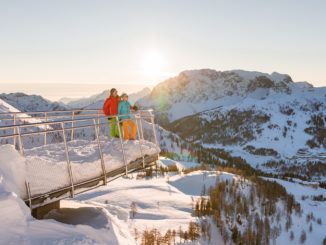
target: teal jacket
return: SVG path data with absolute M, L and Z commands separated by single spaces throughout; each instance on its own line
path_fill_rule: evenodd
M 130 109 L 132 109 L 131 104 L 127 101 L 121 101 L 120 103 L 119 101 L 118 110 L 118 115 L 129 114 L 130 114 Z M 126 119 L 130 119 L 130 116 L 121 116 L 120 115 L 119 120 Z

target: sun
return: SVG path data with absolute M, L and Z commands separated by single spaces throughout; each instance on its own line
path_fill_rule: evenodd
M 156 53 L 152 52 L 154 53 L 149 53 L 145 55 L 144 54 L 143 60 L 143 64 L 142 62 L 143 68 L 143 73 L 147 76 L 160 76 L 164 74 L 164 60 L 162 55 L 158 53 Z

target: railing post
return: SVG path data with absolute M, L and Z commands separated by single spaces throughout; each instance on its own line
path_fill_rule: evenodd
M 16 147 L 16 136 L 14 136 L 14 142 L 13 142 L 15 149 Z M 14 126 L 16 126 L 16 114 L 14 114 Z M 16 127 L 14 127 L 14 134 L 16 134 Z
M 100 157 L 101 161 L 101 165 L 104 177 L 104 185 L 108 184 L 107 183 L 106 171 L 104 161 L 103 155 L 102 151 L 99 137 L 98 128 L 97 128 L 95 119 L 93 119 L 94 128 L 96 136 L 99 152 Z
M 159 147 L 157 138 L 156 133 L 154 121 L 154 114 L 153 116 L 152 111 L 150 111 L 151 119 L 151 120 L 153 131 L 155 141 L 157 153 L 159 157 Z
M 64 126 L 64 125 L 63 121 L 61 124 L 62 128 L 63 137 L 65 149 L 67 163 L 69 176 L 71 184 L 71 197 L 73 198 L 75 196 L 74 193 L 74 188 L 73 177 L 71 165 L 69 155 L 67 143 L 66 138 Z
M 125 163 L 126 176 L 128 173 L 128 171 L 126 158 L 124 148 L 123 142 L 122 135 L 120 127 L 119 118 L 118 116 L 114 117 L 116 118 L 116 121 L 118 129 L 120 141 L 122 150 L 124 165 Z
M 16 129 L 18 133 L 18 138 L 19 142 L 20 150 L 21 155 L 24 156 L 23 146 L 22 141 L 20 129 L 19 125 L 18 127 L 15 127 L 18 129 Z
M 98 132 L 99 134 L 100 132 L 100 117 L 99 119 L 100 115 L 100 110 L 98 110 L 97 118 Z
M 72 111 L 72 125 L 71 123 L 72 127 L 71 136 L 71 142 L 74 138 L 74 125 L 75 111 Z
M 48 144 L 47 143 L 47 124 L 45 124 L 44 128 L 45 126 L 44 140 L 44 145 Z M 44 115 L 45 119 L 45 122 L 47 122 L 47 112 L 45 112 L 45 117 Z
M 143 168 L 145 168 L 145 163 L 144 156 L 142 148 L 142 140 L 140 136 L 138 124 L 140 116 L 141 115 L 137 114 L 135 115 L 136 121 L 136 126 L 137 132 L 139 143 L 140 150 L 142 158 L 143 164 Z
M 144 140 L 143 128 L 142 121 L 142 120 L 141 117 L 139 121 L 141 134 L 141 139 Z
M 25 184 L 27 192 L 29 202 L 29 206 L 32 213 L 32 206 L 31 195 L 29 182 L 25 181 Z

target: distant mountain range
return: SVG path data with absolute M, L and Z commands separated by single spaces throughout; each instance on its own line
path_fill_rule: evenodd
M 14 93 L 5 94 L 5 93 L 0 94 L 0 99 L 22 112 L 43 111 L 53 111 L 66 110 L 88 108 L 97 109 L 101 109 L 104 103 L 105 99 L 110 96 L 110 90 L 106 90 L 102 92 L 94 95 L 87 98 L 71 99 L 62 99 L 57 102 L 52 102 L 38 95 L 28 95 L 20 92 Z M 129 96 L 129 100 L 132 105 L 139 99 L 149 94 L 150 94 L 151 90 L 149 88 L 145 88 L 135 93 L 131 93 Z
M 22 112 L 44 111 L 50 111 L 67 110 L 67 108 L 63 105 L 57 102 L 52 102 L 38 95 L 28 95 L 23 93 L 17 92 L 19 93 L 12 93 L 6 94 L 4 93 L 0 94 L 0 99 L 4 101 L 17 109 Z
M 68 98 L 63 98 L 58 101 L 68 108 L 72 109 L 81 108 L 90 108 L 88 107 L 95 108 L 102 108 L 104 102 L 106 98 L 110 97 L 110 90 L 104 90 L 104 91 L 98 94 L 93 95 L 87 98 L 72 99 Z M 140 91 L 133 93 L 129 94 L 129 101 L 132 105 L 133 104 L 139 99 L 149 94 L 150 94 L 151 90 L 149 88 L 145 88 Z
M 218 71 L 206 69 L 181 72 L 177 77 L 170 78 L 154 87 L 152 93 L 136 102 L 141 108 L 154 108 L 157 120 L 164 128 L 175 133 L 188 142 L 201 145 L 206 148 L 222 148 L 234 156 L 240 156 L 253 166 L 269 171 L 288 171 L 296 165 L 304 166 L 320 164 L 320 168 L 312 173 L 316 175 L 320 174 L 326 176 L 326 87 L 316 88 L 306 82 L 294 83 L 289 75 L 281 74 L 275 72 L 271 74 L 239 70 L 227 71 Z M 308 169 L 297 168 L 304 172 L 309 173 Z

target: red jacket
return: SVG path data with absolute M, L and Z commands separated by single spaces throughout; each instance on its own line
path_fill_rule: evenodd
M 119 97 L 115 98 L 110 95 L 111 96 L 107 99 L 106 100 L 103 106 L 103 111 L 105 115 L 114 115 L 118 114 L 118 107 L 119 101 Z

